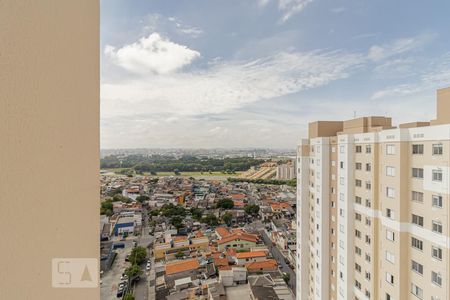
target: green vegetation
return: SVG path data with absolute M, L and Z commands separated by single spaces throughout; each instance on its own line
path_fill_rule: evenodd
M 174 258 L 180 259 L 185 257 L 184 253 L 180 251 L 178 251 L 174 256 L 176 257 Z
M 183 218 L 180 216 L 173 216 L 171 220 L 171 224 L 177 229 L 179 229 L 183 227 Z
M 100 211 L 100 215 L 104 215 L 111 216 L 113 215 L 113 208 L 112 199 L 108 199 L 101 203 Z
M 124 296 L 123 300 L 135 300 L 135 298 L 133 294 L 132 293 L 128 293 Z
M 253 215 L 253 216 L 258 214 L 260 209 L 261 208 L 257 205 L 247 205 L 244 207 L 244 211 L 249 215 Z
M 155 174 L 159 172 L 224 172 L 230 174 L 237 171 L 245 171 L 254 166 L 258 165 L 263 161 L 248 157 L 226 158 L 222 159 L 210 158 L 201 158 L 187 155 L 180 158 L 176 158 L 167 156 L 153 155 L 149 157 L 144 155 L 130 155 L 124 158 L 113 155 L 111 155 L 101 159 L 101 168 L 105 169 L 120 168 L 126 170 L 118 172 L 124 172 L 125 176 L 135 174 L 129 171 L 132 169 L 138 173 L 147 172 Z
M 142 270 L 138 265 L 134 264 L 126 269 L 125 269 L 124 273 L 131 279 L 141 274 L 142 274 Z
M 143 203 L 145 201 L 149 200 L 149 197 L 144 195 L 141 195 L 137 197 L 136 200 L 138 202 Z
M 131 198 L 125 197 L 121 194 L 115 194 L 112 199 L 113 202 L 120 202 L 129 203 L 133 200 L 129 199 Z
M 222 221 L 229 226 L 231 226 L 233 217 L 231 213 L 225 213 L 222 217 Z
M 129 261 L 133 264 L 139 265 L 140 264 L 144 262 L 147 256 L 147 250 L 143 247 L 140 246 L 133 248 L 131 252 L 129 257 Z
M 232 209 L 234 206 L 234 202 L 230 199 L 220 199 L 216 205 L 217 208 L 226 209 Z
M 171 203 L 167 204 L 166 204 L 162 207 L 160 211 L 162 215 L 166 217 L 181 216 L 183 217 L 186 216 L 187 212 L 185 208 L 181 206 L 176 206 Z
M 286 283 L 287 285 L 289 283 L 290 279 L 290 274 L 288 273 L 284 273 L 283 275 L 283 279 Z
M 203 214 L 203 210 L 201 209 L 192 207 L 190 210 L 190 212 L 192 216 L 193 219 L 197 221 L 201 221 Z
M 288 180 L 265 179 L 255 179 L 237 178 L 227 178 L 228 182 L 245 182 L 259 184 L 281 185 L 287 185 L 292 187 L 296 187 L 296 179 Z
M 209 214 L 204 217 L 203 216 L 202 222 L 209 225 L 210 226 L 215 226 L 219 225 L 219 221 L 217 217 L 216 216 L 212 214 Z

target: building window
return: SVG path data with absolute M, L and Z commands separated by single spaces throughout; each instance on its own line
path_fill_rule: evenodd
M 341 161 L 340 164 L 340 168 L 343 169 L 344 169 L 344 162 Z
M 412 145 L 412 154 L 416 155 L 420 155 L 424 154 L 424 145 L 422 144 L 416 144 Z
M 419 179 L 423 179 L 424 175 L 424 171 L 423 168 L 413 168 L 412 171 L 412 177 L 415 178 Z
M 371 258 L 370 254 L 366 253 L 365 256 L 365 260 L 370 263 L 371 262 Z
M 386 147 L 386 154 L 389 155 L 395 155 L 396 153 L 396 148 L 394 144 L 387 144 Z
M 360 163 L 356 163 L 355 166 L 356 170 L 361 170 L 362 168 L 362 164 Z
M 423 217 L 418 215 L 412 214 L 412 223 L 421 227 L 423 227 L 424 222 L 424 218 Z
M 367 226 L 371 226 L 371 222 L 370 218 L 366 217 L 365 220 L 366 227 Z
M 414 237 L 411 237 L 411 246 L 416 249 L 421 250 L 423 250 L 423 241 L 420 240 Z
M 395 196 L 395 189 L 390 187 L 387 187 L 386 190 L 386 196 L 390 198 L 394 198 Z
M 356 153 L 361 153 L 362 151 L 362 146 L 356 146 Z
M 370 281 L 371 279 L 371 274 L 369 272 L 365 272 L 365 276 L 366 280 Z
M 432 271 L 432 282 L 437 285 L 440 286 L 442 286 L 442 278 L 441 274 L 436 272 Z
M 423 299 L 423 290 L 419 287 L 413 283 L 411 283 L 411 293 L 417 297 L 417 298 L 422 299 Z
M 438 182 L 442 182 L 443 175 L 442 170 L 441 170 L 435 169 L 437 170 L 432 170 L 432 180 Z
M 360 239 L 361 239 L 361 232 L 360 231 L 356 229 L 355 232 L 355 236 Z
M 359 289 L 360 291 L 361 289 L 361 283 L 359 281 L 355 280 L 355 287 Z
M 387 239 L 391 241 L 395 241 L 395 234 L 394 232 L 390 230 L 386 230 L 386 239 Z
M 386 260 L 393 264 L 395 263 L 395 255 L 392 253 L 388 251 L 386 251 Z
M 386 281 L 391 284 L 394 284 L 394 276 L 391 274 L 387 272 L 386 273 Z
M 388 208 L 386 210 L 386 216 L 390 219 L 394 219 L 394 211 L 392 209 Z
M 432 246 L 432 257 L 439 260 L 442 260 L 442 249 L 438 247 Z
M 371 244 L 371 240 L 370 236 L 366 235 L 365 236 L 365 240 L 366 244 L 370 244 L 369 245 Z
M 433 144 L 433 155 L 442 155 L 443 153 L 443 145 L 441 144 Z
M 422 203 L 423 201 L 423 194 L 422 192 L 412 191 L 412 200 L 418 202 Z
M 437 195 L 433 195 L 432 198 L 432 203 L 433 207 L 442 208 L 442 196 Z
M 371 200 L 370 199 L 366 199 L 365 203 L 366 205 L 366 207 L 370 208 L 371 206 Z
M 355 253 L 359 256 L 363 255 L 362 254 L 361 248 L 360 248 L 356 246 L 355 247 Z
M 355 270 L 359 273 L 361 273 L 361 266 L 359 264 L 355 263 Z
M 438 221 L 432 221 L 432 231 L 438 233 L 442 234 L 442 223 Z
M 362 218 L 361 214 L 357 213 L 355 213 L 355 218 L 357 221 L 361 221 L 362 219 Z
M 423 265 L 413 260 L 411 260 L 411 269 L 417 273 L 421 275 L 423 275 Z
M 393 298 L 391 298 L 390 294 L 386 293 L 385 298 L 385 300 L 393 300 Z
M 362 181 L 358 179 L 356 179 L 355 182 L 356 187 L 361 187 L 362 185 Z
M 366 183 L 366 188 L 367 190 L 371 190 L 371 183 L 372 182 L 368 181 Z
M 366 163 L 366 170 L 367 172 L 371 172 L 371 168 L 372 170 L 371 165 L 370 163 Z
M 369 154 L 373 151 L 370 150 L 372 149 L 371 146 L 372 145 L 366 145 L 366 153 Z
M 395 167 L 389 166 L 387 166 L 386 169 L 386 175 L 389 176 L 394 177 L 396 172 Z
M 362 198 L 358 196 L 355 196 L 355 201 L 357 204 L 361 204 L 362 202 Z

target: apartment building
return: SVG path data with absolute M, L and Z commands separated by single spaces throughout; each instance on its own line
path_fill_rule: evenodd
M 297 153 L 297 299 L 329 299 L 333 300 L 358 299 L 400 300 L 411 299 L 443 300 L 450 299 L 450 237 L 450 208 L 449 204 L 450 186 L 450 88 L 437 90 L 437 118 L 429 122 L 417 122 L 393 126 L 390 117 L 366 117 L 345 121 L 320 121 L 309 124 L 309 137 L 300 142 Z

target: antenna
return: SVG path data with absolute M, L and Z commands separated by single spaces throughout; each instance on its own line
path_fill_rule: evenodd
M 355 109 L 354 114 L 354 118 L 356 118 L 357 113 Z

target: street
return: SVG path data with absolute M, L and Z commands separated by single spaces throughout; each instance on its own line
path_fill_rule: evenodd
M 285 259 L 283 255 L 279 249 L 275 246 L 272 245 L 272 242 L 265 230 L 260 230 L 260 232 L 265 244 L 266 244 L 274 258 L 278 263 L 281 267 L 280 270 L 290 275 L 290 280 L 289 284 L 288 284 L 295 296 L 296 290 L 296 276 L 295 271 L 292 270 L 288 264 L 286 264 Z

